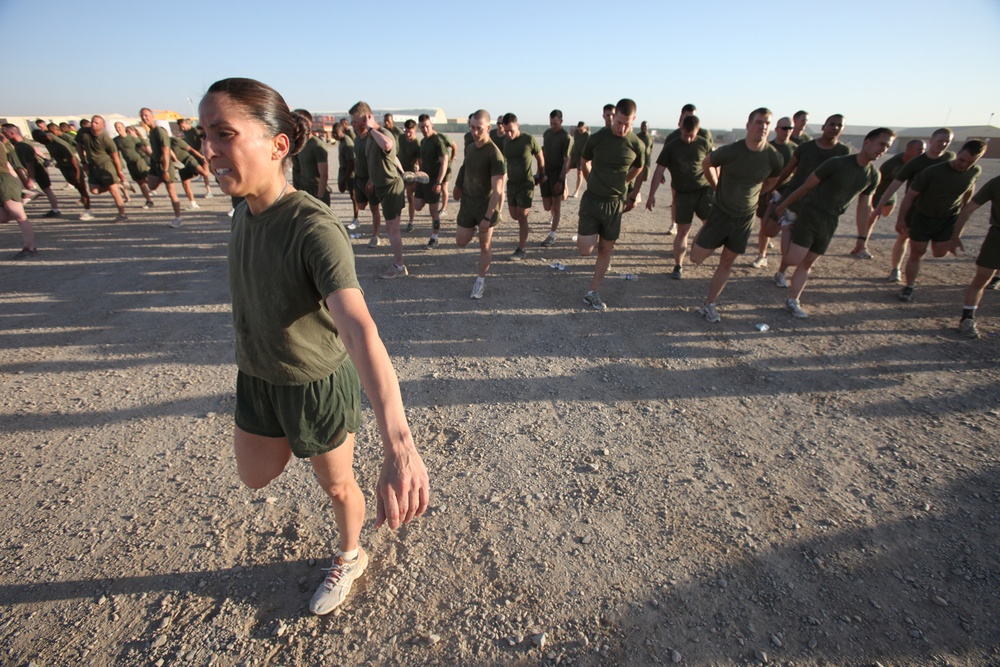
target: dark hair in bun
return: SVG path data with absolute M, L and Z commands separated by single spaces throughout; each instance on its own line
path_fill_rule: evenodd
M 254 79 L 234 77 L 221 80 L 214 83 L 208 88 L 206 94 L 223 93 L 246 108 L 250 116 L 262 123 L 273 135 L 284 134 L 289 138 L 290 148 L 288 156 L 296 154 L 302 149 L 310 133 L 310 126 L 306 119 L 292 112 L 281 95 L 271 87 Z

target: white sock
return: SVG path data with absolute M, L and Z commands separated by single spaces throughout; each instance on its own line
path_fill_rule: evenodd
M 357 559 L 359 555 L 359 546 L 353 550 L 349 551 L 343 551 L 338 549 L 338 555 L 346 561 L 353 561 Z

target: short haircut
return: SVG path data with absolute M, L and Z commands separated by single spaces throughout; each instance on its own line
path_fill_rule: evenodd
M 418 116 L 417 122 L 422 123 L 426 121 L 431 120 L 429 115 L 425 113 L 423 113 Z
M 412 119 L 407 119 L 404 123 L 404 128 L 407 129 L 415 128 L 416 127 L 416 123 L 417 122 Z
M 311 124 L 313 123 L 313 117 L 311 113 L 304 109 L 293 109 L 293 113 L 297 114 L 303 117 Z
M 16 125 L 9 123 L 4 123 L 0 128 L 1 129 L 7 131 L 16 131 L 17 134 L 20 135 L 20 129 Z
M 386 121 L 390 119 L 391 118 L 395 119 L 394 118 L 392 113 L 385 113 L 383 117 L 383 120 Z
M 46 125 L 45 121 L 43 119 L 39 118 L 38 117 L 35 121 L 36 126 L 37 125 L 41 124 L 42 125 Z
M 578 128 L 582 128 L 586 126 L 584 121 L 580 121 L 576 124 Z
M 45 144 L 49 143 L 49 139 L 46 132 L 36 127 L 31 133 L 34 141 Z M 40 121 L 43 123 L 45 121 Z
M 773 115 L 772 111 L 765 107 L 759 107 L 751 112 L 748 117 L 748 123 L 753 121 L 755 117 L 759 114 L 768 115 Z
M 517 116 L 513 113 L 508 112 L 504 115 L 500 121 L 505 125 L 512 123 L 517 123 L 518 121 Z
M 54 129 L 59 129 L 59 125 L 53 122 L 50 122 L 47 126 L 48 130 L 51 131 Z
M 558 109 L 555 109 L 550 112 L 549 117 L 550 119 L 555 118 L 563 119 L 563 115 L 562 111 Z
M 609 103 L 609 104 L 604 105 L 603 110 L 604 112 L 613 111 L 616 109 L 615 105 Z
M 692 114 L 696 112 L 696 105 L 689 103 L 682 106 L 681 112 L 682 114 L 686 113 L 688 114 Z
M 844 116 L 841 114 L 833 114 L 828 117 L 825 122 L 828 123 L 835 119 L 839 119 L 843 124 Z
M 81 118 L 83 119 L 80 119 L 80 127 L 88 127 L 91 123 L 91 121 L 85 118 Z
M 692 114 L 685 117 L 681 124 L 681 129 L 688 132 L 692 131 L 697 130 L 700 125 L 700 120 L 697 116 Z
M 872 140 L 884 134 L 890 135 L 890 137 L 895 138 L 897 135 L 892 129 L 884 127 L 879 127 L 870 131 L 865 137 L 864 141 Z
M 941 135 L 946 135 L 952 137 L 954 134 L 951 128 L 943 127 L 934 131 L 931 136 L 933 137 Z
M 920 148 L 918 149 L 923 150 L 925 145 L 923 139 L 912 139 L 907 143 L 906 148 L 907 150 L 915 148 Z
M 475 112 L 470 116 L 470 120 L 476 120 L 483 121 L 489 125 L 491 119 L 490 115 L 488 111 L 484 109 L 480 109 Z
M 965 142 L 960 150 L 961 151 L 969 152 L 972 155 L 977 157 L 982 155 L 986 149 L 986 142 L 977 139 L 973 139 Z
M 371 107 L 367 103 L 363 101 L 359 101 L 349 109 L 349 114 L 353 116 L 356 115 L 361 115 L 366 116 L 372 114 Z
M 623 114 L 626 116 L 634 116 L 636 113 L 636 105 L 634 101 L 628 98 L 622 98 L 615 107 L 616 113 Z
M 808 112 L 804 110 L 799 110 L 793 115 L 793 119 L 797 119 L 808 115 Z

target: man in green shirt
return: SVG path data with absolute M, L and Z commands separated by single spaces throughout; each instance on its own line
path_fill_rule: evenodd
M 373 233 L 368 244 L 369 249 L 380 246 L 381 215 L 378 203 L 373 191 L 368 188 L 369 183 L 367 151 L 367 144 L 369 140 L 369 130 L 364 122 L 354 126 L 354 118 L 351 117 L 354 146 L 354 160 L 353 164 L 354 182 L 354 195 L 360 209 L 369 208 L 372 217 Z
M 979 140 L 970 140 L 964 144 L 956 157 L 948 162 L 928 167 L 916 175 L 900 206 L 900 213 L 895 227 L 898 233 L 907 233 L 910 241 L 910 254 L 905 267 L 905 285 L 899 295 L 899 299 L 904 302 L 912 301 L 921 261 L 930 242 L 934 257 L 942 257 L 954 248 L 953 239 L 959 212 L 973 197 L 975 182 L 983 171 L 976 163 L 985 151 L 986 143 Z M 912 217 L 907 215 L 912 207 Z
M 385 113 L 383 117 L 383 127 L 393 135 L 394 140 L 398 142 L 401 138 L 404 132 L 398 128 L 395 123 L 393 114 L 389 113 Z
M 576 187 L 571 197 L 577 198 L 583 182 L 589 175 L 589 164 L 582 159 L 582 153 L 590 134 L 586 125 L 583 121 L 579 121 L 573 135 L 569 166 L 569 171 L 577 171 L 577 176 Z
M 908 142 L 904 151 L 884 161 L 879 170 L 880 176 L 880 183 L 873 196 L 872 203 L 877 205 L 881 200 L 883 196 L 904 166 L 925 151 L 924 140 L 914 139 Z M 855 247 L 851 252 L 851 256 L 860 259 L 869 259 L 873 257 L 867 246 L 873 225 L 872 218 L 887 217 L 891 214 L 897 200 L 894 193 L 879 211 L 877 216 L 870 216 L 868 220 L 860 221 Z
M 454 199 L 461 203 L 456 222 L 456 243 L 461 248 L 466 247 L 478 231 L 480 250 L 478 266 L 478 275 L 470 295 L 471 299 L 481 299 L 484 294 L 484 283 L 492 258 L 492 232 L 499 219 L 498 211 L 501 203 L 505 166 L 502 154 L 490 137 L 490 114 L 482 108 L 471 115 L 469 122 L 473 142 L 466 147 L 464 162 L 456 178 Z
M 102 116 L 94 115 L 89 128 L 82 128 L 78 134 L 76 145 L 81 164 L 88 164 L 88 178 L 91 194 L 96 195 L 105 192 L 110 192 L 118 209 L 118 215 L 115 222 L 127 221 L 121 184 L 125 181 L 116 145 L 105 130 L 105 121 Z
M 403 172 L 417 172 L 420 168 L 420 141 L 416 138 L 417 124 L 413 119 L 407 119 L 404 123 L 404 128 L 398 139 L 398 156 Z M 408 223 L 404 231 L 409 232 L 413 231 L 415 212 L 415 205 L 414 200 L 417 181 L 405 182 L 408 214 Z M 391 118 L 391 114 L 386 115 Z
M 563 113 L 557 109 L 550 112 L 550 128 L 543 133 L 542 147 L 545 169 L 541 176 L 540 186 L 544 209 L 551 214 L 549 235 L 540 243 L 541 247 L 549 247 L 555 242 L 556 232 L 561 219 L 561 203 L 567 198 L 566 181 L 573 141 L 568 132 L 563 129 Z
M 541 147 L 532 135 L 521 132 L 516 114 L 507 113 L 503 120 L 506 135 L 503 144 L 503 156 L 507 166 L 507 199 L 510 213 L 519 226 L 519 236 L 518 245 L 509 258 L 515 262 L 526 257 L 526 245 L 530 230 L 528 219 L 528 213 L 531 208 L 535 181 L 541 181 L 545 172 L 545 162 Z M 537 171 L 534 175 L 530 169 L 533 156 L 537 161 Z
M 51 186 L 51 181 L 45 168 L 44 162 L 31 143 L 25 141 L 18 127 L 12 124 L 3 124 L 2 129 L 4 135 L 13 145 L 15 153 L 24 166 L 27 176 L 29 190 L 36 184 L 40 190 L 46 194 L 51 209 L 41 217 L 48 218 L 56 218 L 61 216 L 57 198 Z
M 665 144 L 680 137 L 682 125 L 687 117 L 696 115 L 697 111 L 696 106 L 691 103 L 687 103 L 681 108 L 677 128 L 665 137 Z M 668 236 L 674 234 L 677 230 L 676 206 L 671 205 L 671 225 L 667 232 Z M 714 147 L 713 138 L 711 132 L 706 128 L 699 126 L 698 135 L 706 140 L 710 147 Z M 672 201 L 677 198 L 677 191 L 672 187 L 671 190 Z
M 664 172 L 669 171 L 671 178 L 671 189 L 674 193 L 672 209 L 677 226 L 677 232 L 673 244 L 675 266 L 671 275 L 673 279 L 682 279 L 684 261 L 687 251 L 687 240 L 695 214 L 703 221 L 707 220 L 712 208 L 712 190 L 704 175 L 702 165 L 705 158 L 712 150 L 712 144 L 704 137 L 699 134 L 699 118 L 690 114 L 681 123 L 681 134 L 676 138 L 665 143 L 656 162 L 657 166 L 654 172 L 648 195 L 646 209 L 652 211 L 655 206 L 657 189 L 665 181 Z
M 427 114 L 420 114 L 418 120 L 423 139 L 419 145 L 419 163 L 422 171 L 428 175 L 430 182 L 425 184 L 415 183 L 414 205 L 417 211 L 422 211 L 425 204 L 429 206 L 429 211 L 432 221 L 432 232 L 427 244 L 427 249 L 433 249 L 439 246 L 441 203 L 446 187 L 446 174 L 450 163 L 446 146 L 443 136 L 435 131 L 432 118 Z
M 304 191 L 330 206 L 330 193 L 328 187 L 329 169 L 327 149 L 311 131 L 313 123 L 313 118 L 311 113 L 304 109 L 297 109 L 292 112 L 299 115 L 306 121 L 310 129 L 310 135 L 301 151 L 292 156 L 293 185 L 296 189 Z
M 762 195 L 757 208 L 757 216 L 760 220 L 758 238 L 758 257 L 750 264 L 754 268 L 766 267 L 768 262 L 766 254 L 771 238 L 767 235 L 765 222 L 769 213 L 769 205 L 772 201 L 776 204 L 780 200 L 780 196 L 776 192 Z M 783 117 L 775 125 L 775 138 L 769 142 L 780 154 L 786 166 L 791 159 L 795 145 L 788 140 L 793 127 L 791 118 Z M 776 190 L 780 190 L 784 184 L 780 182 L 776 185 Z
M 796 146 L 811 140 L 811 136 L 804 131 L 808 121 L 808 112 L 799 109 L 793 116 L 793 129 L 789 138 L 789 141 Z
M 171 148 L 171 138 L 166 129 L 157 125 L 153 112 L 148 108 L 141 108 L 140 113 L 140 118 L 149 138 L 150 170 L 147 179 L 147 185 L 151 193 L 156 190 L 161 182 L 165 184 L 173 209 L 175 217 L 169 225 L 173 228 L 179 228 L 182 224 L 180 205 L 175 186 L 177 179 L 177 171 L 174 166 Z
M 144 208 L 153 208 L 153 203 L 146 182 L 149 171 L 149 164 L 146 154 L 142 152 L 143 141 L 136 130 L 131 127 L 127 128 L 119 121 L 115 123 L 117 135 L 114 140 L 120 155 L 124 161 L 131 177 L 139 186 L 146 201 Z
M 62 139 L 50 133 L 46 132 L 39 135 L 39 140 L 48 150 L 51 158 L 59 169 L 68 183 L 77 189 L 79 193 L 86 212 L 90 210 L 90 198 L 83 170 L 71 145 Z
M 954 135 L 950 128 L 938 128 L 931 136 L 928 142 L 926 152 L 907 162 L 892 181 L 877 202 L 869 223 L 868 235 L 874 227 L 882 210 L 903 184 L 909 188 L 914 178 L 923 170 L 931 166 L 947 162 L 955 158 L 955 154 L 947 149 L 953 139 Z M 891 254 L 891 270 L 888 278 L 889 282 L 897 283 L 901 282 L 901 271 L 902 263 L 908 249 L 909 241 L 904 228 L 904 233 L 898 233 Z M 897 230 L 899 227 L 899 218 L 897 214 Z
M 815 140 L 805 141 L 794 148 L 792 158 L 784 167 L 777 182 L 786 182 L 779 194 L 782 199 L 799 188 L 820 164 L 829 159 L 850 154 L 851 150 L 849 146 L 838 142 L 844 128 L 843 115 L 835 114 L 828 117 L 822 128 L 823 134 Z M 780 231 L 782 253 L 783 259 L 787 252 L 790 239 L 791 215 L 779 220 L 776 216 L 765 214 L 765 233 L 772 238 Z M 788 285 L 785 274 L 789 265 L 783 261 L 774 277 L 774 281 L 777 286 L 787 289 Z M 788 208 L 793 214 L 797 212 L 797 207 Z
M 333 126 L 332 133 L 338 147 L 338 190 L 342 193 L 348 193 L 352 204 L 353 218 L 346 226 L 348 230 L 355 230 L 361 225 L 358 218 L 359 212 L 359 207 L 354 180 L 355 148 L 354 141 L 346 132 L 342 124 L 338 123 Z
M 400 228 L 401 214 L 406 202 L 404 180 L 398 166 L 397 143 L 392 132 L 380 127 L 367 103 L 359 101 L 349 111 L 353 125 L 358 132 L 365 128 L 367 141 L 363 144 L 364 155 L 367 162 L 367 184 L 365 188 L 374 209 L 377 203 L 381 208 L 393 254 L 393 264 L 380 275 L 384 280 L 409 276 L 403 258 L 403 247 Z
M 624 97 L 613 108 L 611 125 L 593 133 L 583 151 L 582 158 L 591 161 L 591 171 L 588 186 L 580 202 L 577 245 L 580 255 L 587 257 L 597 250 L 594 273 L 588 290 L 583 299 L 586 304 L 599 311 L 605 311 L 607 307 L 598 292 L 610 263 L 615 244 L 620 235 L 622 215 L 634 207 L 636 197 L 628 192 L 628 183 L 636 178 L 644 166 L 645 147 L 632 130 L 637 110 L 635 101 Z
M 442 186 L 441 197 L 441 203 L 440 211 L 443 216 L 447 209 L 449 195 L 447 187 L 452 174 L 452 168 L 457 156 L 457 146 L 446 134 L 438 133 L 450 154 Z
M 777 207 L 776 213 L 780 218 L 795 202 L 803 201 L 791 229 L 791 240 L 787 254 L 783 256 L 783 263 L 797 267 L 791 279 L 786 309 L 796 317 L 805 318 L 809 315 L 801 308 L 800 299 L 813 265 L 826 251 L 838 226 L 839 219 L 854 198 L 858 197 L 857 220 L 866 223 L 871 213 L 873 194 L 880 181 L 880 175 L 873 165 L 890 147 L 896 135 L 892 130 L 882 127 L 868 133 L 859 154 L 831 158 L 823 162 L 796 191 L 789 194 Z
M 965 250 L 961 240 L 961 236 L 966 224 L 973 212 L 986 203 L 991 203 L 991 207 L 988 231 L 976 260 L 976 272 L 965 294 L 963 311 L 958 330 L 967 337 L 975 339 L 981 337 L 974 318 L 985 289 L 1000 269 L 1000 176 L 993 178 L 975 194 L 969 202 L 964 205 L 957 219 L 949 250 L 957 254 L 957 250 Z
M 711 213 L 695 239 L 690 255 L 691 261 L 699 265 L 719 247 L 723 248 L 718 267 L 712 277 L 707 298 L 699 313 L 712 323 L 721 321 L 716 302 L 724 288 L 736 258 L 745 252 L 758 200 L 762 191 L 772 189 L 780 174 L 783 162 L 779 152 L 767 142 L 772 116 L 771 110 L 762 107 L 754 110 L 748 117 L 746 139 L 726 145 L 709 153 L 703 161 L 703 172 L 709 184 L 715 191 L 715 201 Z M 717 178 L 715 173 L 717 167 L 720 172 Z

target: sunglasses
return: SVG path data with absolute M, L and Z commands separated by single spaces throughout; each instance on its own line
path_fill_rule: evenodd
M 791 126 L 780 126 L 776 128 L 779 130 L 787 130 L 789 131 L 793 129 L 793 127 Z

